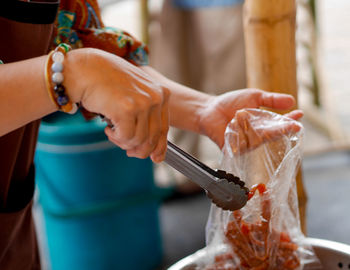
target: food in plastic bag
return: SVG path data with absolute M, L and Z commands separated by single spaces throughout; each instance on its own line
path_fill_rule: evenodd
M 201 262 L 198 269 L 215 270 L 245 270 L 250 269 L 259 270 L 278 269 L 283 270 L 296 269 L 301 270 L 306 264 L 316 266 L 318 261 L 311 247 L 306 243 L 300 227 L 295 178 L 301 160 L 301 143 L 303 131 L 302 127 L 298 122 L 278 114 L 261 110 L 249 109 L 237 112 L 235 117 L 228 126 L 225 133 L 225 144 L 223 149 L 222 168 L 240 177 L 251 190 L 247 205 L 240 210 L 232 212 L 222 210 L 213 204 L 207 226 L 207 245 L 208 255 L 205 261 Z
M 261 219 L 259 222 L 250 224 L 242 219 L 242 213 L 240 210 L 233 212 L 233 221 L 229 222 L 226 228 L 225 235 L 235 254 L 239 258 L 241 268 L 237 267 L 230 263 L 233 258 L 232 254 L 228 253 L 216 256 L 215 261 L 217 262 L 212 267 L 208 267 L 207 270 L 226 269 L 297 269 L 300 265 L 300 261 L 297 253 L 298 245 L 292 242 L 290 237 L 286 232 L 269 231 L 269 222 L 271 218 L 271 202 L 264 184 L 259 184 L 252 189 L 251 196 L 258 190 L 261 197 Z M 273 247 L 270 247 L 275 244 L 275 257 L 271 264 L 269 252 L 265 252 Z M 267 244 L 271 245 L 268 248 Z

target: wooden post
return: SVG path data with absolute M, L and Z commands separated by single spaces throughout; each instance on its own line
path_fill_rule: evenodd
M 287 93 L 292 95 L 297 99 L 296 57 L 295 41 L 296 11 L 296 5 L 295 0 L 246 0 L 244 6 L 244 25 L 246 48 L 247 74 L 248 86 L 274 92 Z M 298 172 L 297 181 L 299 205 L 302 229 L 306 234 L 306 202 L 307 200 L 302 181 L 301 171 Z
M 149 15 L 148 4 L 148 0 L 140 0 L 140 5 L 141 23 L 140 28 L 141 26 L 141 40 L 146 44 L 150 43 L 149 42 L 149 34 L 148 30 L 149 22 Z

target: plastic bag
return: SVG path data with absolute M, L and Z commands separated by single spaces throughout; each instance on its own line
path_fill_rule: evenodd
M 307 264 L 314 269 L 319 266 L 318 261 L 311 247 L 305 242 L 305 238 L 301 231 L 295 179 L 301 161 L 301 144 L 303 133 L 303 127 L 298 122 L 278 114 L 266 111 L 251 109 L 239 111 L 227 127 L 225 134 L 225 142 L 221 164 L 222 169 L 239 176 L 251 190 L 250 198 L 246 206 L 235 212 L 225 211 L 212 204 L 206 232 L 208 257 L 199 264 L 199 269 L 214 270 L 242 270 L 253 269 L 257 270 L 278 269 L 302 269 Z

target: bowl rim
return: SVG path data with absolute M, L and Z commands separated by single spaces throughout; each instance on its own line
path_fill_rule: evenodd
M 311 238 L 307 237 L 309 238 L 305 238 L 305 242 L 310 245 L 314 248 L 320 248 L 334 251 L 350 256 L 350 245 L 344 244 L 342 243 L 329 240 L 315 238 Z M 208 252 L 214 251 L 206 248 L 203 248 L 192 254 L 182 259 L 173 265 L 168 268 L 168 270 L 180 270 L 196 261 L 200 258 L 202 258 L 206 256 Z M 216 252 L 219 252 L 224 250 L 225 246 L 223 245 L 215 248 Z

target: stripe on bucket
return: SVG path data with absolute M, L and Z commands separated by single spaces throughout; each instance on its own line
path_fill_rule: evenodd
M 48 204 L 42 202 L 39 194 L 39 201 L 41 206 L 45 213 L 54 216 L 62 218 L 69 218 L 81 216 L 89 216 L 117 210 L 120 209 L 126 209 L 130 207 L 133 207 L 147 203 L 155 203 L 159 204 L 161 202 L 167 197 L 171 195 L 173 191 L 171 188 L 158 188 L 148 193 L 138 194 L 132 195 L 124 198 L 120 198 L 113 201 L 102 202 L 90 203 L 83 205 L 62 205 L 58 207 L 53 207 Z
M 83 153 L 102 150 L 111 149 L 117 147 L 117 146 L 112 143 L 108 141 L 104 141 L 102 142 L 94 143 L 90 144 L 78 145 L 59 145 L 47 144 L 39 142 L 37 144 L 37 150 L 40 151 L 58 154 L 68 154 Z

